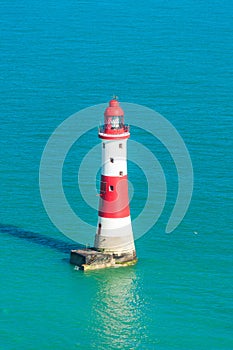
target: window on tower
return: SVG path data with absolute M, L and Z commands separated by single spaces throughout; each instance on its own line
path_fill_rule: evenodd
M 110 158 L 110 162 L 113 163 L 114 163 L 114 158 Z
M 119 145 L 119 148 L 123 149 L 121 148 L 123 148 L 123 144 L 121 142 Z
M 123 176 L 123 171 L 120 171 L 119 174 L 121 176 Z
M 104 195 L 106 193 L 106 189 L 107 185 L 106 187 L 106 182 L 102 181 L 101 180 L 100 193 L 102 195 Z
M 114 186 L 112 185 L 109 186 L 109 191 L 112 191 L 110 192 L 114 191 Z
M 105 143 L 103 143 L 103 148 L 105 148 Z

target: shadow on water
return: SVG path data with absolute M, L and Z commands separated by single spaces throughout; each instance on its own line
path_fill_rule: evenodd
M 66 242 L 62 240 L 50 237 L 46 235 L 25 230 L 21 228 L 10 225 L 6 225 L 0 224 L 0 233 L 3 234 L 8 234 L 15 237 L 24 239 L 33 243 L 48 247 L 55 250 L 65 253 L 69 253 L 72 249 L 84 248 L 83 247 L 82 245 L 78 243 Z

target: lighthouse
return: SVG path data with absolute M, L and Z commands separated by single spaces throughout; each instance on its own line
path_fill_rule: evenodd
M 104 252 L 113 253 L 115 258 L 128 259 L 135 259 L 135 248 L 132 229 L 130 213 L 128 191 L 127 160 L 127 141 L 130 136 L 129 130 L 129 126 L 124 124 L 124 113 L 117 100 L 113 98 L 104 112 L 104 124 L 100 127 L 98 135 L 102 142 L 102 161 L 101 174 L 100 193 L 99 208 L 97 230 L 95 238 L 95 248 L 103 250 Z
M 104 123 L 99 129 L 98 136 L 101 140 L 102 156 L 101 173 L 99 199 L 98 218 L 94 244 L 94 248 L 88 249 L 71 251 L 71 257 L 70 262 L 80 267 L 85 270 L 115 266 L 114 267 L 131 265 L 137 262 L 131 220 L 129 203 L 128 188 L 127 161 L 127 141 L 130 136 L 129 126 L 124 123 L 124 113 L 117 99 L 113 97 L 104 113 Z

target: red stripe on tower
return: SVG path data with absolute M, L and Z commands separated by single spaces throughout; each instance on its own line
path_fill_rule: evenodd
M 101 175 L 101 188 L 100 197 L 101 195 L 99 206 L 99 216 L 103 217 L 114 218 L 120 218 L 129 216 L 130 214 L 128 195 L 128 182 L 127 175 L 121 177 L 113 176 L 109 176 Z

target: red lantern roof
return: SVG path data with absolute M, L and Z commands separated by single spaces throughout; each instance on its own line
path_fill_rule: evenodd
M 122 109 L 119 105 L 119 102 L 115 99 L 113 99 L 109 101 L 109 107 L 106 108 L 105 113 L 104 112 L 105 117 L 118 116 L 123 116 L 124 114 L 123 110 Z

